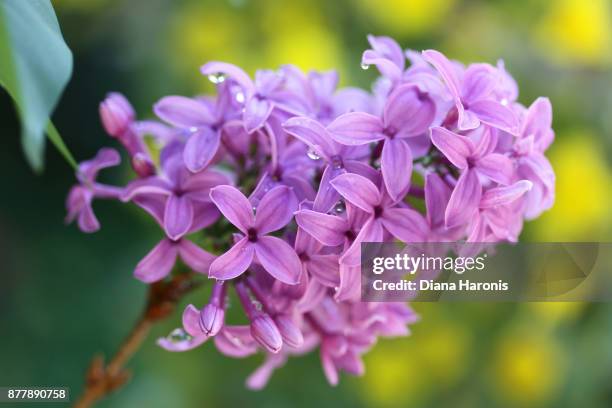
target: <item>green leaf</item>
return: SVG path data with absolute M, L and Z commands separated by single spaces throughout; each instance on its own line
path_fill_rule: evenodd
M 45 129 L 49 124 L 51 131 L 50 138 L 72 165 L 74 160 L 49 120 L 51 114 L 72 73 L 72 55 L 62 36 L 56 15 L 49 0 L 0 0 L 0 83 L 8 92 L 15 102 L 22 126 L 22 144 L 27 160 L 36 171 L 42 170 L 44 158 L 44 137 Z

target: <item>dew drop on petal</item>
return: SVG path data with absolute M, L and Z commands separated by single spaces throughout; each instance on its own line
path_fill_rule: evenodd
M 370 66 L 370 65 L 365 63 L 361 63 L 361 68 L 364 70 L 368 70 Z
M 333 209 L 333 213 L 337 214 L 341 214 L 345 212 L 346 208 L 346 206 L 343 200 L 339 200 L 334 206 Z
M 226 78 L 225 74 L 221 73 L 211 73 L 213 74 L 209 74 L 208 77 L 209 81 L 213 83 L 214 84 L 220 84 L 224 82 Z
M 235 96 L 236 101 L 240 103 L 244 103 L 245 101 L 245 96 L 243 92 L 237 92 Z
M 194 126 L 193 126 L 189 128 L 189 132 L 192 133 L 196 133 L 198 130 L 198 128 Z
M 307 152 L 307 156 L 312 160 L 319 160 L 320 158 L 320 157 L 314 149 L 310 148 L 309 148 Z
M 168 335 L 167 339 L 172 342 L 175 343 L 190 340 L 192 337 L 181 328 L 176 328 Z

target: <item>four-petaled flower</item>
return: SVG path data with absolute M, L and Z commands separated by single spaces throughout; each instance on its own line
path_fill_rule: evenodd
M 301 269 L 301 261 L 291 246 L 281 239 L 268 234 L 284 227 L 292 218 L 298 204 L 294 194 L 289 187 L 283 186 L 276 187 L 269 191 L 260 201 L 254 217 L 252 204 L 237 188 L 227 185 L 222 185 L 211 189 L 210 194 L 211 199 L 223 215 L 242 232 L 243 236 L 230 250 L 216 259 L 210 267 L 209 276 L 221 280 L 233 279 L 245 272 L 256 258 L 259 264 L 271 275 L 280 281 L 289 284 L 296 284 L 299 280 Z

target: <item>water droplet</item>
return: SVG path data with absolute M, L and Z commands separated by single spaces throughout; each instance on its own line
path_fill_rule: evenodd
M 365 63 L 361 63 L 361 68 L 364 70 L 368 70 L 370 66 L 370 65 Z
M 335 204 L 333 208 L 333 212 L 336 214 L 341 214 L 345 212 L 346 208 L 346 206 L 343 200 L 340 200 Z
M 196 133 L 198 130 L 198 128 L 194 126 L 193 126 L 189 128 L 189 132 L 194 133 Z
M 220 84 L 224 82 L 226 78 L 225 74 L 221 73 L 212 73 L 214 74 L 209 74 L 208 77 L 209 81 L 213 83 L 214 84 Z
M 503 98 L 500 103 L 504 106 L 507 106 L 509 102 L 508 99 L 504 98 Z
M 235 96 L 236 101 L 240 103 L 244 103 L 245 101 L 245 97 L 244 93 L 240 92 L 237 92 Z
M 307 156 L 312 160 L 319 160 L 320 158 L 320 157 L 314 149 L 310 148 L 309 148 L 307 152 Z
M 176 328 L 167 337 L 171 342 L 176 343 L 183 341 L 191 340 L 191 336 L 187 333 L 181 328 Z

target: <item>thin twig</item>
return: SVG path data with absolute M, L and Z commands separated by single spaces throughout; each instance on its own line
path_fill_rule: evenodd
M 126 384 L 132 375 L 125 367 L 133 355 L 139 350 L 154 324 L 170 315 L 178 302 L 184 295 L 199 285 L 192 279 L 193 275 L 188 272 L 174 275 L 173 280 L 154 283 L 149 288 L 147 304 L 143 313 L 134 326 L 115 354 L 105 366 L 103 355 L 97 355 L 93 358 L 86 375 L 85 388 L 74 404 L 74 408 L 85 408 L 90 407 L 96 402 Z

